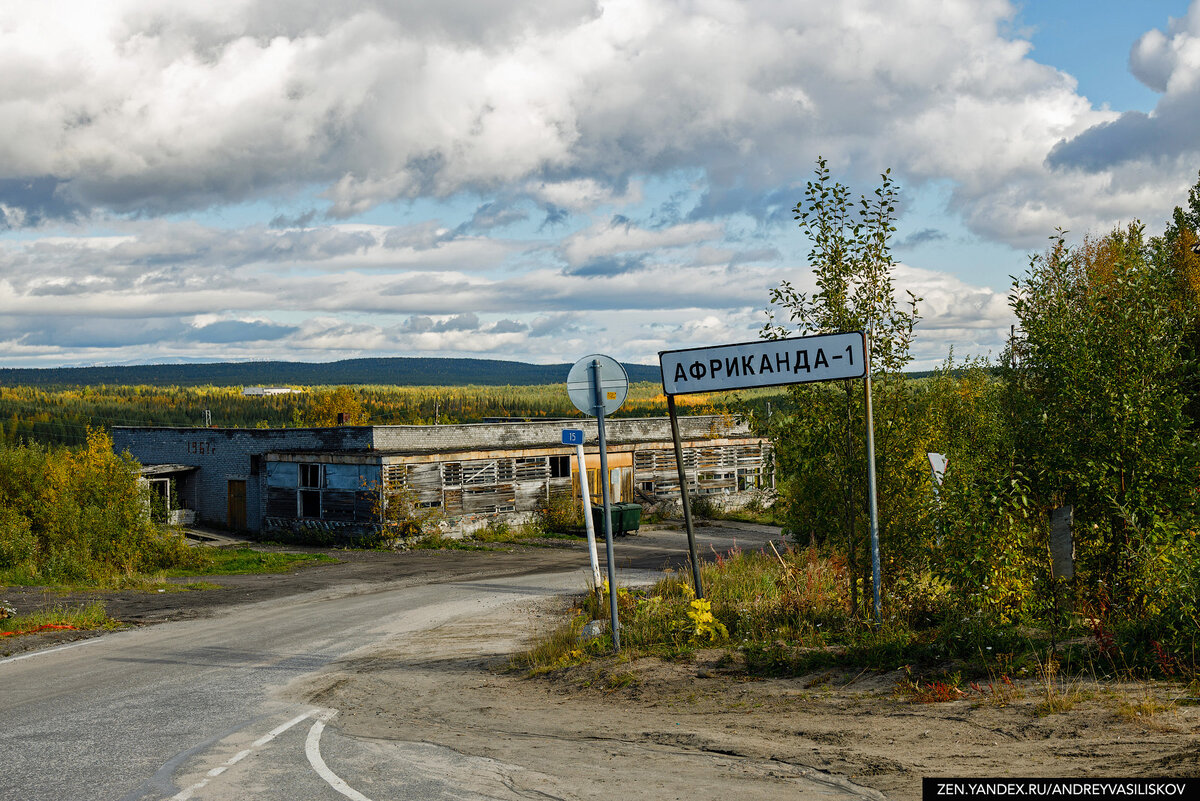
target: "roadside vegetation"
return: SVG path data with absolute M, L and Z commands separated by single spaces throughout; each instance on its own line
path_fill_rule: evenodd
M 138 483 L 138 466 L 131 460 L 113 452 L 111 438 L 104 432 L 92 429 L 83 447 L 67 448 L 33 445 L 0 445 L 0 586 L 13 585 L 62 587 L 71 589 L 161 586 L 167 577 L 282 571 L 299 562 L 330 561 L 320 555 L 259 552 L 246 549 L 191 548 L 180 531 L 154 523 L 149 513 L 152 501 L 148 489 Z
M 189 547 L 181 534 L 159 526 L 150 519 L 148 490 L 138 485 L 136 463 L 113 453 L 111 440 L 103 431 L 91 430 L 84 445 L 70 449 L 30 445 L 0 447 L 0 584 L 113 584 L 121 578 L 185 567 L 198 567 L 205 561 L 198 551 Z
M 241 547 L 198 548 L 200 558 L 193 564 L 164 570 L 161 575 L 166 578 L 215 575 L 236 575 L 282 573 L 303 565 L 313 564 L 336 563 L 338 559 L 324 554 L 308 553 L 292 553 L 277 551 L 264 551 Z
M 795 385 L 769 418 L 746 412 L 775 443 L 777 499 L 772 511 L 794 544 L 786 553 L 737 553 L 703 565 L 706 599 L 692 598 L 687 575 L 671 577 L 646 591 L 621 591 L 622 659 L 644 654 L 685 659 L 699 648 L 724 647 L 728 660 L 754 673 L 792 675 L 827 669 L 909 670 L 904 692 L 915 698 L 1003 697 L 1017 679 L 1037 680 L 1045 690 L 1047 711 L 1071 702 L 1063 676 L 1164 677 L 1196 682 L 1200 655 L 1200 570 L 1198 442 L 1200 431 L 1200 183 L 1158 237 L 1146 237 L 1139 222 L 1073 242 L 1061 231 L 1013 282 L 1009 301 L 1018 322 L 1016 333 L 999 359 L 947 360 L 942 369 L 918 382 L 905 376 L 918 323 L 919 297 L 897 302 L 889 250 L 898 192 L 887 174 L 873 194 L 855 200 L 820 161 L 795 217 L 810 239 L 816 291 L 802 293 L 786 282 L 772 293 L 773 310 L 762 335 L 773 338 L 858 330 L 868 332 L 873 362 L 883 620 L 874 621 L 861 382 Z M 518 661 L 526 670 L 549 671 L 611 652 L 609 636 L 579 640 L 584 622 L 609 618 L 605 599 L 585 599 L 568 627 Z M 1073 522 L 1065 560 L 1052 558 L 1050 518 L 1069 509 Z M 929 453 L 945 454 L 950 465 L 938 479 L 931 472 Z
M 6 601 L 0 601 L 0 645 L 6 637 L 50 631 L 75 630 L 91 630 L 112 629 L 120 626 L 119 622 L 112 619 L 108 616 L 102 603 L 93 602 L 77 606 L 58 605 L 30 613 L 20 614 Z

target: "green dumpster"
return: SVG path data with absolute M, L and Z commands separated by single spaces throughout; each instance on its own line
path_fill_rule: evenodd
M 640 527 L 641 507 L 638 503 L 629 502 L 610 504 L 610 515 L 612 532 L 614 536 L 637 531 Z M 602 505 L 592 505 L 591 509 L 594 527 L 597 535 L 603 535 L 604 518 Z

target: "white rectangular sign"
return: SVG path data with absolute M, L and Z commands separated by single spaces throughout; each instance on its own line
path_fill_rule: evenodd
M 864 340 L 862 332 L 841 333 L 660 352 L 660 362 L 664 392 L 668 395 L 721 391 L 788 384 L 864 377 L 865 373 Z

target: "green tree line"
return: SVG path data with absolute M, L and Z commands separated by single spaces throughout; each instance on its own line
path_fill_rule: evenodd
M 1139 221 L 1073 242 L 1061 231 L 1013 282 L 1009 298 L 1019 331 L 999 360 L 952 360 L 926 380 L 913 381 L 903 373 L 918 326 L 918 298 L 896 299 L 890 246 L 898 191 L 886 173 L 875 193 L 855 199 L 820 160 L 795 217 L 811 241 L 815 291 L 804 294 L 785 281 L 774 291 L 765 337 L 867 330 L 871 344 L 882 570 L 886 611 L 890 621 L 936 620 L 962 626 L 1041 626 L 1052 632 L 1082 625 L 1129 663 L 1168 673 L 1186 663 L 1194 672 L 1200 616 L 1200 545 L 1197 534 L 1200 313 L 1200 183 L 1158 237 L 1147 237 Z M 868 620 L 871 582 L 866 495 L 862 382 L 793 386 L 787 412 L 759 422 L 775 439 L 780 512 L 795 539 L 843 553 L 850 567 L 853 612 Z M 1073 510 L 1073 575 L 1055 574 L 1050 549 L 1050 514 Z M 950 463 L 938 486 L 932 473 L 928 453 L 946 454 Z
M 107 430 L 114 426 L 204 426 L 206 422 L 219 427 L 280 427 L 336 424 L 338 412 L 351 413 L 350 424 L 411 425 L 479 422 L 486 418 L 580 418 L 562 383 L 558 385 L 437 387 L 419 386 L 296 387 L 297 393 L 285 395 L 243 396 L 240 388 L 223 387 L 95 386 L 50 389 L 24 386 L 0 387 L 0 443 L 34 442 L 73 445 L 84 443 L 89 427 Z M 687 399 L 686 413 L 721 412 L 737 404 L 762 407 L 785 397 L 781 390 L 765 389 L 739 396 L 708 396 Z M 629 397 L 616 416 L 628 417 L 665 416 L 666 404 L 658 383 L 632 382 Z

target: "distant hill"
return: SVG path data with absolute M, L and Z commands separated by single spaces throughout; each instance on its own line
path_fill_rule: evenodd
M 539 365 L 498 360 L 412 357 L 358 359 L 321 363 L 271 361 L 264 362 L 144 365 L 68 368 L 0 368 L 0 386 L 83 386 L 87 385 L 226 386 L 302 385 L 307 386 L 373 384 L 408 386 L 521 385 L 540 385 L 564 383 L 571 364 Z M 660 382 L 660 369 L 656 366 L 624 364 L 631 381 Z

